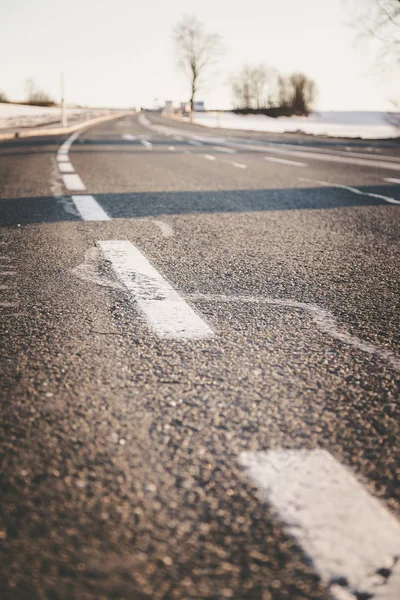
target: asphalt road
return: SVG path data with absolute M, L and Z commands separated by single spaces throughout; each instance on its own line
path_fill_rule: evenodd
M 0 143 L 0 282 L 2 402 L 0 432 L 0 595 L 2 600 L 210 599 L 269 600 L 400 598 L 399 330 L 400 144 L 395 141 L 368 142 L 213 130 L 148 114 L 121 118 L 85 130 L 71 143 L 55 136 Z

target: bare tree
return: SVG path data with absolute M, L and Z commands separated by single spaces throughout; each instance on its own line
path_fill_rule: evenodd
M 209 75 L 212 67 L 216 64 L 223 51 L 222 41 L 220 35 L 206 32 L 203 24 L 194 16 L 187 16 L 174 28 L 174 39 L 178 61 L 180 67 L 190 80 L 190 101 L 191 111 L 193 115 L 195 97 L 207 74 Z
M 261 65 L 254 67 L 246 65 L 239 74 L 234 77 L 231 81 L 233 95 L 235 107 L 239 109 L 252 109 L 259 110 L 271 105 L 273 101 L 275 79 L 276 81 L 276 75 L 274 70 Z
M 27 98 L 27 104 L 39 106 L 50 106 L 55 104 L 54 101 L 49 94 L 42 90 L 37 88 L 33 80 L 30 77 L 25 83 Z
M 374 38 L 378 46 L 378 55 L 380 65 L 385 64 L 390 65 L 394 63 L 400 66 L 400 0 L 357 0 L 353 0 L 352 9 L 355 24 L 360 33 L 360 37 L 365 37 Z
M 294 115 L 307 115 L 311 112 L 316 96 L 317 91 L 315 82 L 302 73 L 294 73 L 288 77 L 289 88 L 291 94 L 290 105 Z

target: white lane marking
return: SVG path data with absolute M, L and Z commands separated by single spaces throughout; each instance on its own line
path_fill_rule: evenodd
M 284 164 L 287 165 L 299 167 L 303 167 L 307 166 L 306 164 L 301 162 L 289 160 L 287 159 L 282 159 L 275 157 L 264 157 L 266 161 L 274 163 Z
M 158 272 L 141 252 L 129 241 L 110 240 L 112 241 L 99 241 L 98 245 L 111 265 L 119 280 L 128 290 L 150 326 L 160 338 L 191 340 L 209 338 L 215 334 L 204 320 L 195 312 Z
M 365 166 L 394 170 L 400 170 L 400 162 L 390 162 L 378 160 L 374 160 L 369 158 L 361 159 L 354 158 L 348 154 L 345 156 L 319 153 L 310 151 L 301 151 L 275 148 L 263 148 L 257 147 L 257 151 L 276 153 L 313 160 L 320 160 L 330 162 L 334 162 L 343 164 Z
M 232 154 L 236 154 L 237 152 L 236 150 L 229 148 L 221 146 L 214 146 L 214 149 L 218 150 L 218 151 L 227 153 Z
M 198 300 L 230 302 L 246 302 L 263 305 L 277 305 L 297 309 L 301 309 L 309 313 L 319 330 L 323 333 L 327 334 L 341 342 L 351 346 L 361 351 L 374 356 L 386 362 L 396 371 L 400 372 L 400 358 L 387 349 L 361 339 L 356 336 L 350 334 L 339 326 L 334 315 L 329 311 L 316 305 L 299 302 L 295 300 L 243 295 L 231 296 L 220 294 L 192 294 L 185 297 L 194 301 Z
M 247 165 L 240 163 L 232 161 L 231 164 L 234 166 L 238 168 L 245 169 L 247 168 Z
M 68 154 L 60 154 L 60 156 L 57 152 L 57 162 L 61 163 L 64 162 L 69 162 L 69 159 Z
M 188 143 L 192 145 L 198 146 L 202 146 L 203 144 L 204 143 L 194 140 L 188 140 Z
M 71 198 L 76 208 L 83 219 L 87 221 L 106 221 L 111 219 L 108 215 L 98 203 L 93 196 L 89 195 L 78 195 L 76 196 L 72 196 Z
M 163 236 L 167 238 L 172 237 L 174 234 L 173 228 L 167 223 L 164 222 L 160 220 L 155 219 L 151 219 L 151 222 L 155 224 L 161 231 Z
M 216 157 L 212 155 L 205 154 L 204 156 L 203 154 L 204 158 L 206 158 L 208 160 L 215 161 L 216 159 Z
M 152 143 L 150 141 L 143 139 L 141 139 L 140 142 L 141 144 L 145 146 L 145 147 L 150 149 L 152 147 Z
M 350 470 L 343 466 L 324 450 L 272 450 L 267 452 L 251 453 L 242 453 L 239 459 L 249 478 L 259 489 L 263 499 L 272 505 L 288 534 L 294 537 L 312 561 L 315 569 L 334 597 L 339 600 L 364 597 L 383 598 L 395 600 L 399 594 L 398 582 L 381 574 L 383 569 L 393 569 L 400 554 L 400 524 L 383 505 L 360 484 Z
M 60 172 L 63 173 L 74 173 L 74 169 L 71 163 L 69 162 L 61 162 L 58 166 Z
M 386 182 L 398 184 L 400 184 L 400 179 L 396 178 L 384 178 L 383 180 Z
M 132 141 L 137 139 L 137 137 L 130 134 L 123 134 L 121 135 L 122 139 L 129 141 Z
M 385 196 L 384 195 L 367 192 L 364 192 L 356 188 L 349 186 L 338 184 L 317 180 L 306 178 L 299 178 L 299 180 L 307 182 L 316 183 L 322 186 L 327 187 L 335 187 L 346 190 L 358 195 L 379 199 L 383 200 L 386 202 L 393 204 L 400 204 L 400 200 L 397 200 L 391 197 Z
M 78 174 L 65 174 L 61 176 L 65 187 L 68 191 L 84 191 L 87 189 L 86 188 Z
M 175 151 L 175 147 L 173 146 L 169 146 L 168 149 L 170 151 Z

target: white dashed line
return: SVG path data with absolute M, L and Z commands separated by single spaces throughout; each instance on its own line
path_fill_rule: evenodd
M 247 167 L 247 165 L 240 163 L 232 161 L 231 164 L 237 168 L 246 169 Z
M 74 192 L 79 191 L 83 191 L 87 190 L 78 174 L 66 174 L 61 176 L 63 177 L 62 178 L 64 185 L 68 191 L 72 191 Z
M 175 147 L 173 146 L 169 146 L 168 149 L 170 151 L 175 151 Z
M 106 221 L 111 219 L 108 215 L 98 203 L 93 196 L 89 195 L 78 195 L 71 197 L 74 204 L 76 208 L 80 214 L 83 220 L 88 221 Z
M 123 134 L 121 135 L 122 139 L 129 141 L 132 141 L 137 139 L 137 137 L 130 134 Z
M 134 299 L 135 304 L 143 315 L 150 326 L 160 338 L 191 340 L 209 338 L 214 335 L 213 331 L 205 322 L 183 299 L 158 272 L 141 252 L 129 241 L 99 241 L 98 245 L 111 265 L 120 282 L 124 285 Z
M 400 524 L 378 500 L 369 494 L 348 469 L 343 466 L 324 450 L 273 450 L 266 452 L 240 454 L 240 462 L 245 467 L 249 479 L 258 487 L 264 500 L 271 504 L 289 535 L 293 536 L 313 562 L 314 567 L 334 597 L 340 600 L 364 597 L 393 600 L 399 597 L 399 565 L 395 566 L 400 553 Z
M 145 146 L 145 147 L 150 149 L 152 147 L 152 143 L 147 140 L 143 139 L 141 139 L 140 142 L 141 144 Z
M 400 179 L 396 178 L 384 178 L 383 180 L 386 182 L 398 184 L 400 184 Z
M 203 154 L 204 158 L 206 158 L 208 160 L 215 161 L 216 159 L 216 157 L 212 155 L 205 154 L 204 156 Z
M 214 149 L 219 151 L 222 152 L 232 154 L 236 154 L 237 152 L 236 150 L 229 148 L 221 146 L 214 146 Z
M 60 173 L 74 173 L 74 169 L 71 163 L 69 162 L 61 162 L 58 166 Z
M 364 192 L 356 188 L 349 186 L 328 182 L 317 180 L 305 178 L 299 178 L 299 180 L 307 182 L 316 183 L 325 187 L 334 187 L 346 190 L 358 195 L 379 199 L 383 200 L 386 202 L 393 204 L 400 204 L 400 200 L 395 199 L 384 195 L 367 192 Z
M 266 161 L 270 162 L 275 163 L 283 164 L 298 167 L 303 167 L 307 166 L 306 164 L 301 162 L 284 159 L 277 158 L 275 157 L 264 157 Z

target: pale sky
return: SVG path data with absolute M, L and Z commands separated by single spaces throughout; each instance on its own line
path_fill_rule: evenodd
M 170 99 L 177 103 L 188 99 L 188 85 L 176 66 L 172 34 L 173 26 L 186 14 L 195 14 L 209 31 L 221 34 L 226 49 L 218 77 L 199 93 L 198 99 L 205 100 L 207 108 L 231 108 L 229 77 L 247 63 L 255 64 L 264 63 L 285 73 L 300 69 L 315 80 L 319 90 L 316 108 L 320 110 L 385 110 L 390 108 L 389 101 L 399 95 L 392 76 L 378 74 L 372 49 L 368 44 L 355 44 L 356 32 L 349 24 L 351 20 L 344 0 L 201 0 L 194 2 L 178 0 L 0 0 L 0 50 L 1 54 L 0 87 L 12 100 L 24 100 L 26 79 L 30 77 L 42 88 L 59 100 L 60 72 L 65 72 L 67 102 L 101 106 L 151 106 L 155 98 L 162 101 Z

